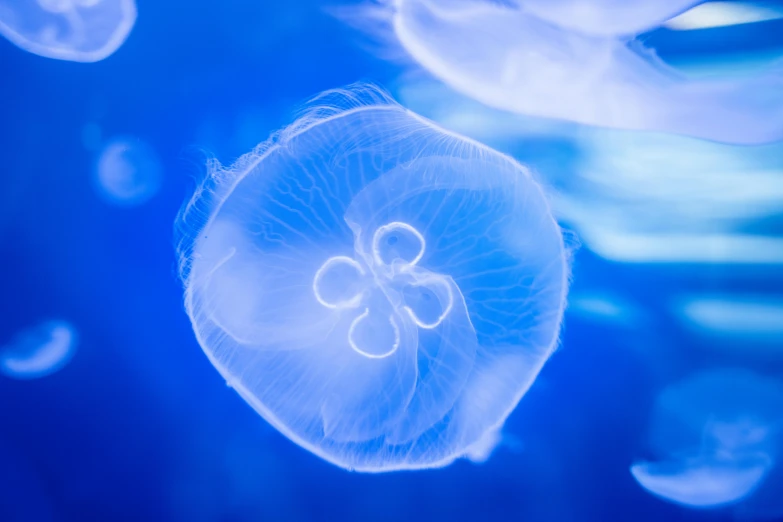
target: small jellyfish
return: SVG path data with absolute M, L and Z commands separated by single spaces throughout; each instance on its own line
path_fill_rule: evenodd
M 0 33 L 20 48 L 43 57 L 79 62 L 95 62 L 105 59 L 116 51 L 127 38 L 135 22 L 137 14 L 135 0 L 0 0 Z
M 96 187 L 101 196 L 109 202 L 121 206 L 133 206 L 145 203 L 157 193 L 162 183 L 162 170 L 159 159 L 151 146 L 141 140 L 123 137 L 110 140 L 100 154 L 95 167 L 95 173 Z
M 41 323 L 31 328 L 22 331 L 9 343 L 0 349 L 0 371 L 7 376 L 17 379 L 33 379 L 47 376 L 61 370 L 73 357 L 77 343 L 77 334 L 75 328 L 69 323 L 58 319 Z
M 681 461 L 643 462 L 635 464 L 631 467 L 631 473 L 638 483 L 647 491 L 665 500 L 693 508 L 715 508 L 736 503 L 755 491 L 765 478 L 772 462 L 763 456 L 736 461 L 732 459 L 726 460 L 703 458 Z
M 783 298 L 766 296 L 706 294 L 708 295 L 687 297 L 678 301 L 675 311 L 686 325 L 695 330 L 725 340 L 743 340 L 774 345 L 778 348 L 783 345 Z M 745 345 L 742 349 L 747 350 Z
M 227 169 L 213 164 L 210 175 L 181 213 L 179 227 L 183 235 L 180 257 L 186 308 L 201 347 L 227 381 L 265 419 L 300 446 L 343 468 L 372 472 L 445 466 L 500 426 L 530 386 L 557 344 L 569 274 L 568 251 L 542 191 L 527 170 L 510 158 L 476 142 L 444 130 L 400 106 L 375 87 L 358 85 L 321 95 L 303 117 Z
M 653 494 L 666 500 L 696 508 L 712 508 L 753 501 L 753 493 L 764 484 L 766 479 L 776 467 L 783 450 L 783 384 L 777 380 L 761 376 L 742 369 L 717 369 L 703 372 L 664 390 L 658 398 L 652 416 L 650 438 L 652 452 L 658 460 L 636 462 L 631 468 L 631 473 L 640 485 Z
M 514 3 L 537 17 L 564 28 L 584 33 L 602 36 L 635 35 L 657 26 L 672 17 L 682 13 L 691 7 L 706 0 L 516 0 Z
M 688 78 L 664 62 L 637 40 L 586 34 L 562 28 L 536 17 L 525 9 L 479 0 L 398 0 L 385 3 L 384 15 L 395 38 L 410 57 L 436 77 L 454 89 L 488 106 L 515 113 L 611 128 L 669 132 L 717 141 L 744 144 L 772 142 L 783 138 L 783 65 L 777 63 L 763 73 L 745 77 L 731 76 L 697 79 Z M 374 14 L 372 28 L 380 26 Z

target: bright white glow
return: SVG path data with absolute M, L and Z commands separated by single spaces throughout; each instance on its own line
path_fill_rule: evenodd
M 783 138 L 783 93 L 779 88 L 780 70 L 776 67 L 752 76 L 738 78 L 734 76 L 694 79 L 680 73 L 638 42 L 629 43 L 629 38 L 595 34 L 550 23 L 532 14 L 524 2 L 518 7 L 474 0 L 400 0 L 389 4 L 389 24 L 402 48 L 424 69 L 455 90 L 488 106 L 514 113 L 609 128 L 656 131 L 690 136 L 728 143 L 748 144 L 769 143 Z M 599 12 L 612 14 L 626 2 L 615 1 L 601 7 Z M 591 1 L 566 2 L 561 14 L 572 14 L 571 3 L 591 7 Z M 664 2 L 634 2 L 632 8 L 660 4 Z M 664 11 L 686 7 L 690 0 L 678 7 L 666 2 Z M 538 7 L 548 10 L 554 2 L 545 0 Z M 639 9 L 631 9 L 624 14 L 638 15 Z
M 63 321 L 48 321 L 21 332 L 17 336 L 11 343 L 0 349 L 0 371 L 10 377 L 18 379 L 33 379 L 43 377 L 56 372 L 63 368 L 73 356 L 77 341 L 77 335 L 73 326 Z
M 631 474 L 645 490 L 665 500 L 693 508 L 715 508 L 739 502 L 745 498 L 759 486 L 766 476 L 771 464 L 768 458 L 760 457 L 738 460 L 723 460 L 711 458 L 699 458 L 682 461 L 662 462 L 643 462 L 635 464 L 631 467 Z
M 783 264 L 783 238 L 744 235 L 738 234 L 635 234 L 593 230 L 588 228 L 581 232 L 580 236 L 592 251 L 610 261 L 641 263 L 712 263 L 735 264 Z
M 735 297 L 727 296 L 708 296 L 696 297 L 684 300 L 679 307 L 683 319 L 698 329 L 721 335 L 739 336 L 744 338 L 757 339 L 783 340 L 783 300 L 766 297 L 757 297 L 741 296 Z
M 149 145 L 139 139 L 122 137 L 113 139 L 105 145 L 97 161 L 95 172 L 97 188 L 101 196 L 111 203 L 121 206 L 133 206 L 145 203 L 157 193 L 162 183 L 162 169 L 156 153 Z
M 768 21 L 783 18 L 783 10 L 778 7 L 761 3 L 717 1 L 700 4 L 664 23 L 664 27 L 675 30 L 694 30 Z

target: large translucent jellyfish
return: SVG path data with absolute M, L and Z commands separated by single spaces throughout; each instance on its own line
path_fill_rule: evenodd
M 8 344 L 0 349 L 0 371 L 7 376 L 18 379 L 33 379 L 43 377 L 59 371 L 69 362 L 74 355 L 77 343 L 77 334 L 75 329 L 69 322 L 58 320 L 46 321 L 28 329 L 22 331 Z
M 365 472 L 442 466 L 465 454 L 489 432 L 497 431 L 531 384 L 556 345 L 567 289 L 568 261 L 562 234 L 540 189 L 527 170 L 512 159 L 478 143 L 449 132 L 402 108 L 374 87 L 356 86 L 323 95 L 300 119 L 227 169 L 216 166 L 183 211 L 181 261 L 187 311 L 202 349 L 231 386 L 268 421 L 293 441 L 336 465 Z
M 777 141 L 783 137 L 783 66 L 777 63 L 764 73 L 746 77 L 688 78 L 666 64 L 639 42 L 622 38 L 591 35 L 565 29 L 540 19 L 524 9 L 481 0 L 397 0 L 386 2 L 385 14 L 397 41 L 416 62 L 452 88 L 489 106 L 517 113 L 612 128 L 663 131 L 719 141 L 745 144 Z
M 105 145 L 97 161 L 95 169 L 95 178 L 98 191 L 104 199 L 111 203 L 122 206 L 133 206 L 143 204 L 157 193 L 161 185 L 163 176 L 160 162 L 155 152 L 150 145 L 136 138 L 121 137 L 113 139 Z
M 127 38 L 136 20 L 135 0 L 0 0 L 0 33 L 20 48 L 43 57 L 80 62 L 95 62 L 105 59 L 116 51 Z
M 783 450 L 783 384 L 777 380 L 761 376 L 743 369 L 720 369 L 706 371 L 667 388 L 659 396 L 652 416 L 650 442 L 652 451 L 658 460 L 636 462 L 631 468 L 631 473 L 640 485 L 656 496 L 686 506 L 698 508 L 713 508 L 752 500 L 753 494 L 775 468 Z

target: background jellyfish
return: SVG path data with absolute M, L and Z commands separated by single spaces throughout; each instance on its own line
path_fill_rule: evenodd
M 74 354 L 77 343 L 77 334 L 75 328 L 68 322 L 57 320 L 43 322 L 21 332 L 5 346 L 0 349 L 0 371 L 7 376 L 17 379 L 33 379 L 47 376 L 60 370 L 70 361 Z
M 144 203 L 154 196 L 158 191 L 162 182 L 162 168 L 155 152 L 147 143 L 135 138 L 124 137 L 111 140 L 103 149 L 97 161 L 95 169 L 95 178 L 98 191 L 109 202 L 122 206 L 132 206 Z
M 631 473 L 640 485 L 653 494 L 666 500 L 693 508 L 713 508 L 734 504 L 752 497 L 770 473 L 780 465 L 778 461 L 783 449 L 783 384 L 777 380 L 761 376 L 743 369 L 721 369 L 705 371 L 664 390 L 658 399 L 652 416 L 650 438 L 651 448 L 658 460 L 637 462 L 631 468 Z
M 0 33 L 20 48 L 43 57 L 79 62 L 95 62 L 105 59 L 116 51 L 127 38 L 136 20 L 135 0 L 0 0 Z
M 179 223 L 183 236 L 180 255 L 187 310 L 201 347 L 226 380 L 257 412 L 293 441 L 336 465 L 365 472 L 445 466 L 500 426 L 531 384 L 556 345 L 567 287 L 568 263 L 563 238 L 538 185 L 519 163 L 478 143 L 443 130 L 404 109 L 373 87 L 356 86 L 324 95 L 299 120 L 225 170 L 213 164 L 209 178 L 183 210 Z
M 583 124 L 624 129 L 661 131 L 732 143 L 765 143 L 783 138 L 783 65 L 777 63 L 764 72 L 747 77 L 689 78 L 667 65 L 638 41 L 583 33 L 562 28 L 533 15 L 524 7 L 512 7 L 479 0 L 400 0 L 386 3 L 386 15 L 397 41 L 416 62 L 450 87 L 489 106 L 521 114 L 571 121 Z

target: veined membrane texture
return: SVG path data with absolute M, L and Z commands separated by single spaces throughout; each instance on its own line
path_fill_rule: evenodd
M 366 472 L 443 466 L 466 453 L 488 433 L 498 429 L 534 380 L 556 345 L 563 312 L 569 269 L 563 238 L 541 190 L 525 168 L 507 156 L 438 127 L 395 103 L 376 88 L 359 85 L 321 95 L 301 118 L 228 168 L 212 165 L 210 175 L 181 213 L 181 264 L 187 312 L 203 350 L 232 387 L 267 420 L 293 441 L 337 466 Z
M 134 0 L 0 0 L 0 33 L 20 48 L 43 57 L 80 62 L 97 62 L 110 56 L 124 43 L 135 23 L 137 12 Z
M 761 73 L 747 76 L 688 77 L 666 64 L 640 42 L 630 38 L 590 34 L 564 28 L 534 15 L 525 7 L 503 5 L 485 0 L 398 0 L 384 3 L 381 15 L 366 16 L 368 21 L 385 16 L 396 40 L 415 62 L 452 88 L 488 106 L 515 113 L 619 129 L 660 131 L 737 144 L 766 143 L 783 139 L 783 64 L 777 62 Z

